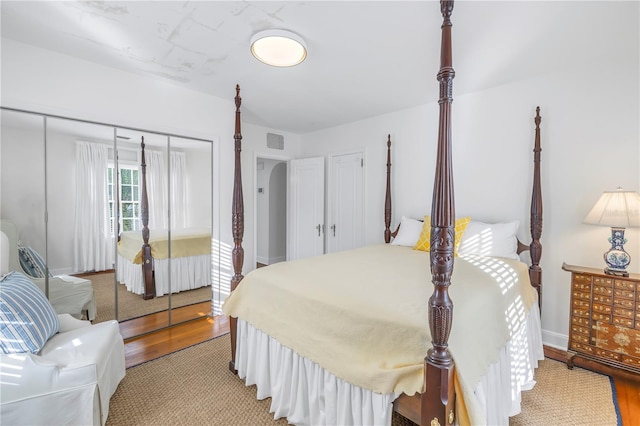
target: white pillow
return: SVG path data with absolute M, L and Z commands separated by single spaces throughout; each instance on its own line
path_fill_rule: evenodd
M 460 255 L 472 255 L 502 257 L 512 259 L 519 259 L 517 252 L 517 231 L 519 227 L 519 221 L 514 221 L 503 223 L 490 224 L 481 222 L 471 221 L 468 225 L 462 238 L 458 253 Z
M 400 227 L 396 236 L 391 243 L 391 245 L 411 246 L 412 247 L 416 244 L 420 236 L 424 222 L 403 216 L 402 215 Z

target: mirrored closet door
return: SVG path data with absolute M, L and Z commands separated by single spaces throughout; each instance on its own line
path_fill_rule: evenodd
M 203 140 L 105 124 L 2 109 L 2 220 L 14 223 L 21 245 L 28 245 L 41 254 L 51 276 L 63 275 L 90 281 L 94 293 L 96 310 L 94 322 L 117 319 L 125 338 L 211 314 L 212 141 Z M 145 279 L 145 263 L 150 265 L 149 279 Z

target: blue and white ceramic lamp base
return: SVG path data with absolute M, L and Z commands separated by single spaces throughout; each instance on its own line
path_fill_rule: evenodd
M 625 251 L 623 246 L 627 241 L 624 237 L 625 228 L 613 227 L 611 229 L 611 237 L 607 240 L 612 244 L 611 249 L 604 253 L 604 259 L 607 265 L 605 272 L 608 274 L 627 277 L 629 274 L 626 269 L 630 263 L 630 255 Z

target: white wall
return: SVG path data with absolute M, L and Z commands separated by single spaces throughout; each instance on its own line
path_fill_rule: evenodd
M 604 64 L 539 76 L 478 93 L 455 96 L 455 80 L 452 123 L 456 208 L 457 216 L 469 215 L 478 220 L 492 221 L 521 220 L 519 236 L 525 243 L 529 242 L 529 209 L 531 194 L 535 106 L 541 106 L 542 182 L 544 210 L 543 244 L 543 326 L 545 343 L 567 349 L 570 274 L 561 270 L 562 262 L 598 268 L 604 267 L 602 253 L 608 249 L 609 229 L 581 224 L 583 219 L 602 192 L 621 186 L 628 190 L 640 191 L 639 69 L 637 52 L 631 52 L 616 65 L 615 80 L 607 77 L 613 71 Z M 434 102 L 422 106 L 303 136 L 304 155 L 322 155 L 335 150 L 366 147 L 365 239 L 367 243 L 382 242 L 387 132 L 392 136 L 393 223 L 403 215 L 419 217 L 430 212 L 437 137 L 438 105 Z M 640 272 L 640 234 L 637 229 L 628 229 L 626 247 L 632 258 L 630 272 Z
M 197 149 L 192 149 L 184 150 L 185 154 L 187 186 L 187 227 L 204 227 L 211 226 L 212 220 L 211 215 L 212 207 L 212 147 L 210 143 L 206 142 L 201 142 L 202 146 Z
M 44 130 L 42 125 L 38 130 L 37 123 L 42 124 L 42 120 L 29 120 L 32 130 L 2 127 L 2 141 L 0 155 L 0 178 L 1 182 L 0 197 L 0 217 L 15 224 L 19 232 L 18 237 L 22 246 L 30 246 L 44 256 L 45 252 L 44 236 L 45 190 Z

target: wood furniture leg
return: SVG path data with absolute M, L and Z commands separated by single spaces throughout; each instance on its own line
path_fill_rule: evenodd
M 153 259 L 149 242 L 149 237 L 150 233 L 148 225 L 149 219 L 148 195 L 147 191 L 146 176 L 145 145 L 143 136 L 141 140 L 141 173 L 142 177 L 141 198 L 140 204 L 141 214 L 143 244 L 142 247 L 142 269 L 144 284 L 143 300 L 155 298 L 155 285 L 153 269 Z
M 567 368 L 569 369 L 573 369 L 574 365 L 574 358 L 577 354 L 578 353 L 568 350 L 566 354 L 566 360 Z

